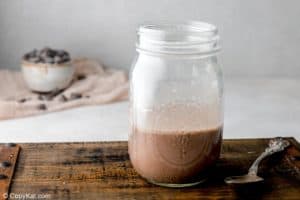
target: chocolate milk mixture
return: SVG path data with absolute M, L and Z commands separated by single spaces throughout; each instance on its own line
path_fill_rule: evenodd
M 207 117 L 213 117 L 212 113 L 206 114 L 199 110 L 191 109 L 190 112 L 186 112 L 192 119 L 185 117 L 179 122 L 178 120 L 180 116 L 174 113 L 168 117 L 164 115 L 156 115 L 156 119 L 162 117 L 162 118 L 154 123 L 163 129 L 162 130 L 150 131 L 145 125 L 143 129 L 136 127 L 134 128 L 129 139 L 129 152 L 131 161 L 134 167 L 141 176 L 153 182 L 162 183 L 175 183 L 179 184 L 196 182 L 206 177 L 209 170 L 214 165 L 215 161 L 219 158 L 222 138 L 222 126 L 212 126 L 218 119 L 211 120 Z M 184 130 L 184 128 L 170 131 L 166 131 L 166 127 L 179 127 L 184 124 L 189 123 L 190 120 L 190 128 L 195 130 Z M 152 121 L 151 116 L 147 115 L 147 122 Z M 194 116 L 198 114 L 198 119 Z M 138 121 L 136 124 L 141 125 Z M 165 125 L 167 121 L 169 125 Z M 199 127 L 198 130 L 194 128 Z

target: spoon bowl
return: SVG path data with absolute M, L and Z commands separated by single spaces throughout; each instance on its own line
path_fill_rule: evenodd
M 265 158 L 275 153 L 282 151 L 287 147 L 291 144 L 290 143 L 282 138 L 278 137 L 278 138 L 271 139 L 269 142 L 269 145 L 265 150 L 254 162 L 249 169 L 247 174 L 240 176 L 231 176 L 224 179 L 224 181 L 228 184 L 236 184 L 255 183 L 260 182 L 264 180 L 264 179 L 258 176 L 257 175 L 258 167 L 261 161 Z
M 237 176 L 233 176 L 225 178 L 224 182 L 225 181 L 228 184 L 238 184 L 253 183 L 262 182 L 264 179 L 256 175 L 252 175 L 246 174 L 247 175 Z

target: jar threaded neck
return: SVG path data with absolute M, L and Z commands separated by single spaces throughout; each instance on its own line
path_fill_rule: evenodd
M 136 46 L 137 51 L 152 53 L 164 54 L 179 55 L 199 54 L 204 55 L 211 54 L 215 53 L 220 50 L 218 30 L 215 26 L 207 23 L 194 21 L 188 21 L 190 22 L 176 23 L 166 23 L 166 22 L 154 24 L 146 24 L 139 27 L 137 32 L 138 38 Z

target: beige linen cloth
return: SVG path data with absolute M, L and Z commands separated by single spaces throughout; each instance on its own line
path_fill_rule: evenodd
M 100 64 L 94 60 L 81 58 L 82 59 L 75 59 L 73 63 L 75 70 L 74 80 L 70 86 L 51 100 L 42 99 L 39 94 L 31 92 L 26 86 L 21 72 L 15 72 L 7 70 L 0 70 L 0 120 L 36 115 L 51 112 L 58 111 L 81 106 L 90 105 L 96 105 L 109 103 L 124 100 L 128 97 L 128 78 L 126 72 L 119 70 L 106 69 Z M 72 93 L 81 94 L 81 98 L 71 100 L 69 99 Z M 68 100 L 64 102 L 61 99 L 63 94 Z

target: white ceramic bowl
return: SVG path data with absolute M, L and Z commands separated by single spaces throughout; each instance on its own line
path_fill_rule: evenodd
M 64 89 L 69 86 L 72 80 L 74 73 L 74 68 L 71 62 L 60 64 L 35 63 L 28 62 L 26 61 L 22 61 L 22 70 L 25 81 L 30 89 L 37 92 L 50 92 L 54 90 L 59 90 Z

